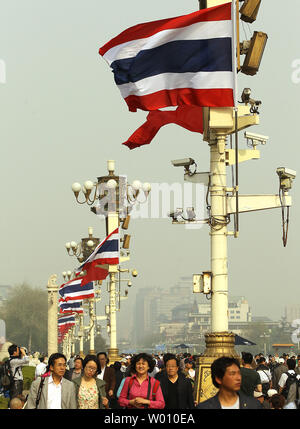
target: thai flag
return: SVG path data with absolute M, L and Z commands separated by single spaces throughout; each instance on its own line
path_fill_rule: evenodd
M 109 275 L 108 265 L 115 265 L 119 264 L 119 239 L 120 241 L 119 233 L 119 229 L 117 228 L 102 241 L 98 245 L 92 253 L 80 267 L 75 271 L 78 273 L 82 271 L 87 271 L 82 281 L 82 286 L 86 284 L 91 281 L 99 280 L 103 280 Z
M 100 48 L 99 52 L 113 70 L 115 81 L 128 106 L 130 111 L 143 110 L 155 110 L 170 106 L 190 105 L 220 107 L 234 106 L 234 93 L 236 73 L 233 66 L 235 59 L 233 59 L 234 45 L 232 11 L 231 2 L 223 5 L 201 10 L 187 15 L 147 23 L 139 24 L 124 31 Z
M 72 313 L 83 314 L 82 301 L 83 300 L 70 300 L 66 301 L 62 299 L 59 300 L 60 313 Z
M 75 324 L 75 317 L 74 315 L 70 315 L 68 316 L 64 316 L 59 318 L 58 321 L 58 329 L 60 333 L 63 333 L 70 329 L 70 327 L 74 326 Z
M 58 341 L 60 344 L 63 340 L 66 334 L 70 329 L 71 327 L 75 325 L 75 317 L 72 315 L 68 316 L 64 316 L 59 318 L 58 321 Z
M 93 282 L 90 282 L 84 285 L 83 286 L 82 281 L 83 277 L 78 277 L 60 286 L 59 293 L 60 297 L 66 302 L 73 300 L 81 300 L 95 297 L 94 296 L 94 291 Z
M 82 265 L 77 269 L 77 272 L 88 269 L 89 266 L 92 262 L 96 265 L 115 265 L 119 264 L 119 229 L 117 228 L 102 241 L 98 245 L 95 249 Z

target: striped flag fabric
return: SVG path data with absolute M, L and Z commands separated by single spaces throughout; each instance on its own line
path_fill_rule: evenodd
M 119 251 L 120 245 L 119 228 L 117 228 L 102 241 L 98 245 L 91 254 L 86 260 L 76 271 L 78 274 L 82 271 L 86 271 L 86 274 L 83 276 L 82 285 L 83 286 L 89 282 L 97 280 L 104 280 L 109 274 L 108 265 L 115 265 L 119 264 Z
M 74 315 L 70 315 L 68 316 L 64 316 L 59 318 L 58 321 L 58 341 L 60 344 L 63 340 L 66 334 L 70 329 L 71 327 L 75 325 L 75 317 Z
M 70 300 L 66 301 L 62 299 L 60 299 L 59 302 L 60 312 L 61 314 L 66 313 L 72 313 L 83 314 L 82 301 L 83 300 Z
M 193 132 L 197 132 L 203 134 L 203 112 L 201 107 L 197 106 L 180 106 L 174 111 L 163 111 L 159 110 L 150 112 L 148 113 L 146 122 L 139 127 L 129 138 L 123 145 L 127 146 L 130 149 L 134 149 L 151 143 L 151 142 L 162 126 L 173 123 L 185 128 Z
M 81 271 L 88 267 L 86 265 L 92 262 L 97 262 L 97 265 L 106 265 L 104 264 L 113 265 L 117 265 L 119 262 L 119 228 L 116 228 L 113 232 L 106 237 L 102 242 L 100 242 L 91 254 L 83 263 L 78 269 L 77 271 Z
M 66 283 L 61 285 L 59 289 L 59 294 L 62 299 L 66 302 L 74 300 L 76 301 L 95 297 L 94 296 L 94 289 L 93 282 L 90 282 L 83 285 L 82 282 L 83 277 L 78 277 L 71 280 Z
M 187 15 L 151 22 L 136 25 L 124 31 L 100 48 L 99 52 L 113 70 L 115 82 L 130 111 L 134 112 L 138 109 L 149 111 L 171 106 L 190 105 L 218 107 L 227 107 L 234 106 L 235 71 L 233 67 L 233 41 L 232 6 L 230 2 L 222 5 L 198 11 Z
M 59 318 L 58 319 L 58 325 L 59 329 L 64 330 L 64 329 L 72 326 L 75 325 L 75 316 L 73 315 L 69 315 L 67 316 L 63 316 Z

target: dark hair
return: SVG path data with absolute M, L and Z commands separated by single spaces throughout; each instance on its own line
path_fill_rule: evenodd
M 247 352 L 242 352 L 242 360 L 243 360 L 245 364 L 251 364 L 253 360 L 253 355 L 251 353 Z
M 288 367 L 289 370 L 294 370 L 296 366 L 296 362 L 295 360 L 290 358 L 291 359 L 287 359 L 286 363 Z
M 119 361 L 116 361 L 112 366 L 116 371 L 120 371 L 122 365 L 121 364 Z
M 211 368 L 211 373 L 212 381 L 215 387 L 218 388 L 220 387 L 219 383 L 216 381 L 216 377 L 222 379 L 223 379 L 224 376 L 227 368 L 228 367 L 234 364 L 240 369 L 240 365 L 238 360 L 234 358 L 226 357 L 222 357 L 217 359 L 212 363 Z
M 149 367 L 148 372 L 149 373 L 151 373 L 154 369 L 156 363 L 152 356 L 146 353 L 140 353 L 137 355 L 133 356 L 132 360 L 131 361 L 131 371 L 135 373 L 136 373 L 136 365 L 138 361 L 142 359 L 148 362 Z
M 174 354 L 170 353 L 167 353 L 163 355 L 163 362 L 165 367 L 166 363 L 170 358 L 169 357 L 170 355 L 172 359 L 174 359 L 174 355 L 176 357 Z
M 109 362 L 109 359 L 106 352 L 100 352 L 98 353 L 97 354 L 97 361 L 99 359 L 99 355 L 103 354 L 105 356 L 106 360 L 106 364 L 110 363 Z
M 95 355 L 89 354 L 90 355 L 86 355 L 82 363 L 83 365 L 83 369 L 84 369 L 88 362 L 92 361 L 96 363 L 97 367 L 97 372 L 98 374 L 101 370 L 101 369 L 98 359 Z
M 78 356 L 74 358 L 74 362 L 78 360 L 80 360 L 82 364 L 83 367 L 83 358 L 82 358 L 79 356 Z
M 285 404 L 285 399 L 283 395 L 279 394 L 275 394 L 269 399 L 271 406 L 275 409 L 282 409 Z
M 55 362 L 55 360 L 62 358 L 65 360 L 66 363 L 67 360 L 64 354 L 58 353 L 53 353 L 49 358 L 48 362 L 47 371 L 50 369 L 50 366 L 54 366 Z
M 176 366 L 178 367 L 180 366 L 180 362 L 178 358 L 177 358 L 175 354 L 168 354 L 168 355 L 165 361 L 165 367 L 167 363 L 170 360 L 175 360 L 176 362 Z
M 8 352 L 11 357 L 15 351 L 17 351 L 18 346 L 15 344 L 13 344 L 8 347 Z

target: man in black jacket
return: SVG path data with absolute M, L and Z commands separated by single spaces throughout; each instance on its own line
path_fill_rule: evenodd
M 219 392 L 213 397 L 205 401 L 198 404 L 195 408 L 202 409 L 261 409 L 262 406 L 257 399 L 245 395 L 244 393 L 240 392 L 241 382 L 240 364 L 236 359 L 227 357 L 221 357 L 214 361 L 211 366 L 211 375 L 214 386 L 219 389 Z
M 76 356 L 74 359 L 74 367 L 70 369 L 66 370 L 64 377 L 65 378 L 71 381 L 74 379 L 79 377 L 83 375 L 83 360 L 80 356 Z
M 168 355 L 165 360 L 165 370 L 159 378 L 160 384 L 164 398 L 165 402 L 165 409 L 193 409 L 194 405 L 193 394 L 191 381 L 182 374 L 179 370 L 179 361 L 175 355 L 169 354 Z

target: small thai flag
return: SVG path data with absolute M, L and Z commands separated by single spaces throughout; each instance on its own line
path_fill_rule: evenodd
M 61 285 L 59 292 L 60 297 L 66 302 L 73 300 L 81 300 L 95 297 L 94 296 L 94 289 L 93 282 L 90 282 L 82 286 L 82 281 L 83 277 L 78 277 L 66 283 Z

